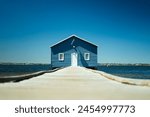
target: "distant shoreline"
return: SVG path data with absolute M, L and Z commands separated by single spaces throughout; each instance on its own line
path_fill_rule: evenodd
M 98 63 L 98 66 L 150 66 L 150 64 L 148 63 Z M 0 63 L 0 65 L 52 65 L 49 63 L 13 63 L 10 62 L 6 63 Z
M 134 64 L 130 63 L 98 63 L 99 66 L 150 66 L 150 64 L 148 63 L 132 63 Z
M 52 65 L 49 63 L 0 63 L 0 65 Z

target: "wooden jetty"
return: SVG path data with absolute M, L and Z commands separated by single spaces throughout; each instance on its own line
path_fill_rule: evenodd
M 30 79 L 19 82 L 13 83 L 0 83 L 0 99 L 78 99 L 108 99 L 150 99 L 150 87 L 144 86 L 140 86 L 125 84 L 111 80 L 107 78 L 103 75 L 98 72 L 93 72 L 95 71 L 82 67 L 67 67 L 51 73 L 46 73 L 42 75 L 34 77 Z

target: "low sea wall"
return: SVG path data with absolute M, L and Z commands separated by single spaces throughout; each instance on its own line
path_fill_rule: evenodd
M 125 84 L 133 85 L 142 86 L 149 86 L 150 88 L 150 80 L 146 79 L 142 80 L 144 79 L 137 79 L 129 78 L 121 77 L 106 73 L 106 72 L 95 70 L 91 70 L 92 72 L 97 73 L 105 77 L 106 78 L 107 78 L 111 80 L 112 80 Z
M 56 68 L 58 69 L 48 70 L 36 72 L 29 74 L 14 76 L 6 76 L 0 77 L 0 83 L 13 82 L 21 82 L 19 81 L 30 79 L 30 78 L 45 74 L 45 73 L 49 73 L 54 72 L 60 69 L 61 68 Z

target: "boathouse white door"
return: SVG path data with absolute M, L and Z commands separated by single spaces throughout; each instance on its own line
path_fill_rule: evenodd
M 78 58 L 77 60 L 78 56 L 77 53 L 72 53 L 71 56 L 71 66 L 77 66 L 78 62 Z

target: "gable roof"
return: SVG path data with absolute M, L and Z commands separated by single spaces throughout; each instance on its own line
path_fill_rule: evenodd
M 50 45 L 51 48 L 57 45 L 58 44 L 59 44 L 73 37 L 75 37 L 85 42 L 93 45 L 97 47 L 98 46 L 86 40 L 75 35 L 72 35 L 62 40 L 51 46 Z

